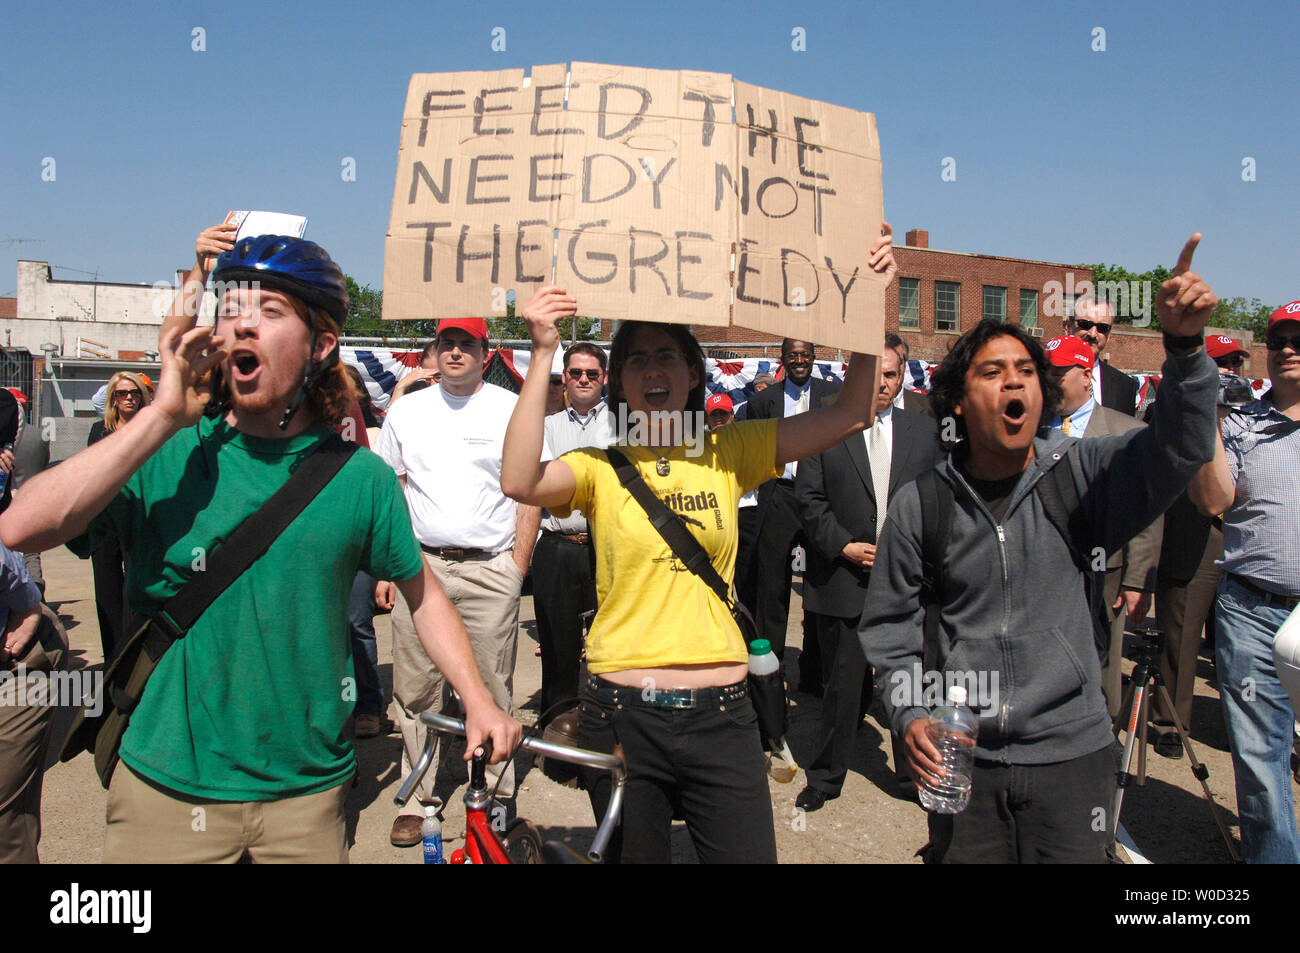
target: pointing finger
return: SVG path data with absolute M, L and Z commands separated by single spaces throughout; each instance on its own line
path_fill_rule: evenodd
M 1181 252 L 1177 263 L 1173 271 L 1173 275 L 1180 275 L 1190 269 L 1194 252 L 1202 237 L 1200 232 L 1194 234 L 1189 238 Z

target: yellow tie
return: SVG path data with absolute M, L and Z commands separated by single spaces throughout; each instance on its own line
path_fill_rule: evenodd
M 1070 415 L 1063 416 L 1062 431 L 1066 436 L 1071 436 Z

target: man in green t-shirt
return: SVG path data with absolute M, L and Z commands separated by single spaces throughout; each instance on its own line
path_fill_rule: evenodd
M 346 727 L 355 696 L 346 614 L 351 581 L 359 569 L 396 582 L 409 604 L 421 644 L 459 693 L 466 707 L 470 750 L 491 736 L 497 760 L 513 750 L 521 728 L 500 711 L 480 680 L 461 619 L 421 559 L 397 479 L 382 461 L 362 448 L 255 563 L 223 593 L 162 659 L 132 717 L 109 790 L 106 862 L 218 861 L 347 861 L 343 804 L 356 761 Z M 0 519 L 0 538 L 17 549 L 46 549 L 65 542 L 84 555 L 104 532 L 118 536 L 131 555 L 127 598 L 135 611 L 156 610 L 189 579 L 230 534 L 274 493 L 339 420 L 352 391 L 337 362 L 338 329 L 348 306 L 343 275 L 322 248 L 300 239 L 266 235 L 233 243 L 233 232 L 217 227 L 200 235 L 198 263 L 162 331 L 162 374 L 154 402 L 111 436 L 31 480 L 30 488 Z M 193 328 L 193 305 L 206 280 L 205 253 L 222 252 L 215 274 L 220 305 L 215 328 Z M 219 414 L 202 416 L 209 399 Z

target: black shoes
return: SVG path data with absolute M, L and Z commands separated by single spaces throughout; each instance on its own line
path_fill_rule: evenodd
M 822 808 L 827 801 L 839 797 L 838 793 L 832 794 L 807 785 L 796 798 L 795 807 L 807 813 L 816 811 Z

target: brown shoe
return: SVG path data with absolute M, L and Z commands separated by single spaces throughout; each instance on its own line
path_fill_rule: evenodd
M 390 841 L 394 847 L 411 847 L 421 844 L 423 817 L 414 815 L 400 815 L 394 821 L 390 835 Z
M 381 732 L 381 717 L 376 714 L 364 714 L 356 716 L 355 727 L 355 737 L 359 739 L 365 739 L 377 737 Z

